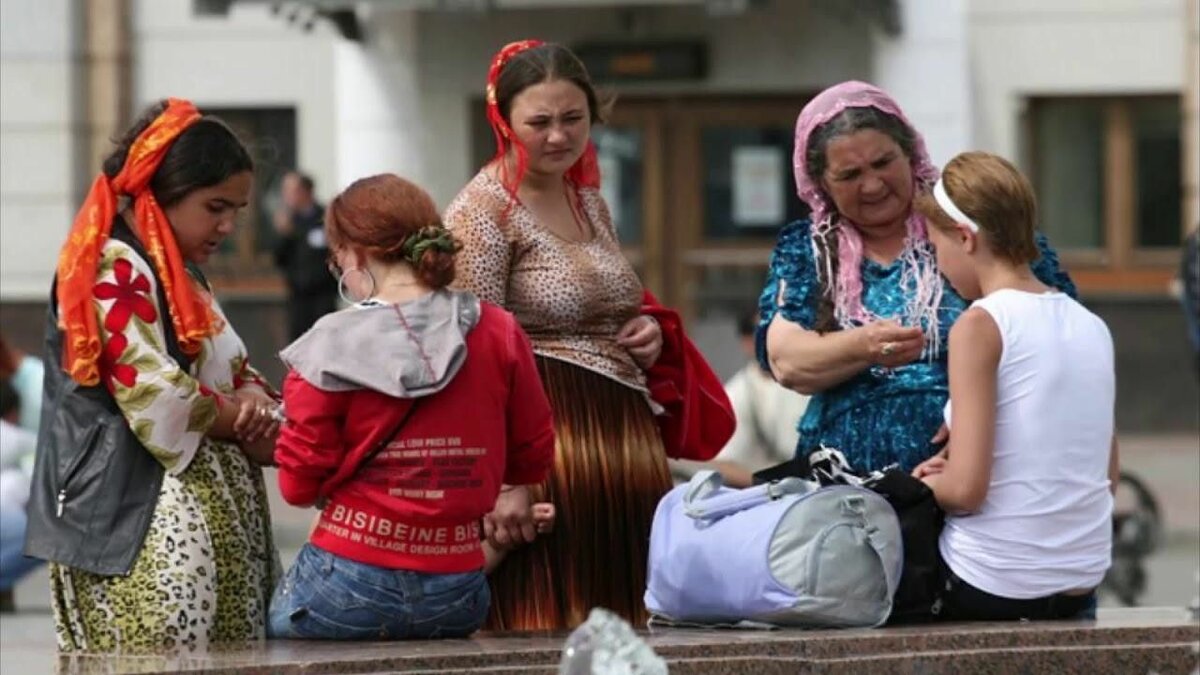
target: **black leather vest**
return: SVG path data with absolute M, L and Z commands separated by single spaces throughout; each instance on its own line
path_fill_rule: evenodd
M 162 465 L 140 444 L 104 383 L 82 387 L 62 369 L 62 333 L 57 324 L 56 292 L 52 285 L 47 316 L 43 405 L 28 511 L 28 524 L 24 554 L 105 576 L 128 574 L 145 538 L 156 505 L 164 473 Z M 188 373 L 192 361 L 179 349 L 161 281 L 155 274 L 160 324 L 164 329 L 168 353 Z M 119 215 L 114 221 L 111 237 L 129 245 L 143 260 L 150 260 L 144 246 Z

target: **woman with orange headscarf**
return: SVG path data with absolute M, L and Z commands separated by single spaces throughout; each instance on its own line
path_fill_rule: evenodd
M 271 389 L 248 364 L 244 344 L 229 325 L 195 265 L 204 263 L 234 229 L 237 212 L 247 204 L 252 184 L 252 159 L 232 131 L 218 119 L 201 115 L 190 102 L 172 99 L 155 105 L 125 133 L 92 186 L 60 254 L 47 329 L 46 402 L 30 500 L 26 554 L 51 561 L 52 601 L 60 649 L 66 651 L 123 652 L 263 638 L 269 599 L 279 567 L 272 541 L 261 465 L 271 463 L 278 417 Z
M 497 154 L 457 196 L 445 214 L 446 225 L 464 244 L 458 264 L 458 285 L 511 312 L 528 334 L 555 418 L 556 452 L 553 475 L 535 489 L 506 491 L 500 499 L 552 501 L 559 513 L 554 535 L 535 538 L 532 526 L 494 532 L 495 545 L 523 542 L 491 576 L 494 602 L 489 628 L 516 630 L 567 628 L 582 622 L 591 608 L 602 604 L 637 625 L 648 619 L 643 602 L 651 520 L 658 501 L 672 483 L 647 386 L 647 373 L 662 353 L 663 331 L 654 319 L 642 314 L 643 285 L 621 251 L 609 211 L 599 191 L 600 175 L 589 128 L 602 119 L 602 108 L 583 64 L 566 47 L 529 40 L 504 46 L 492 62 L 487 85 L 487 114 L 497 140 Z

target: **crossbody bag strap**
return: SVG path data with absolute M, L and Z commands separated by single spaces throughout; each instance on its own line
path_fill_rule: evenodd
M 403 429 L 417 408 L 420 399 L 414 398 L 394 428 L 387 434 L 366 454 L 362 457 L 352 471 L 341 481 L 336 485 L 330 486 L 319 495 L 318 503 L 322 503 L 328 498 L 335 488 L 349 481 L 356 475 L 382 451 L 387 448 Z

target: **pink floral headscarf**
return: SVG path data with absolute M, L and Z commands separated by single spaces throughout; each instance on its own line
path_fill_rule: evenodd
M 853 224 L 843 219 L 818 182 L 808 176 L 805 161 L 809 139 L 817 128 L 836 117 L 848 108 L 870 107 L 895 117 L 911 131 L 914 141 L 910 158 L 915 192 L 930 190 L 940 174 L 930 159 L 923 138 L 913 127 L 896 102 L 880 88 L 858 81 L 847 81 L 824 90 L 807 104 L 799 115 L 796 126 L 794 158 L 794 173 L 798 195 L 812 210 L 812 244 L 819 277 L 834 300 L 834 317 L 839 326 L 847 328 L 880 318 L 875 316 L 863 307 L 861 270 L 863 251 L 861 235 Z M 927 243 L 925 219 L 913 210 L 906 220 L 908 234 L 901 258 L 904 268 L 900 284 L 909 294 L 904 317 L 893 317 L 908 325 L 921 325 L 927 333 L 930 356 L 936 353 L 938 342 L 937 308 L 941 301 L 943 285 L 931 247 Z M 838 260 L 835 280 L 832 262 L 824 253 L 823 241 L 831 234 L 838 236 Z

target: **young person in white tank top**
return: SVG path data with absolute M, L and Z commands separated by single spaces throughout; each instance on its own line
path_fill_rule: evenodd
M 969 151 L 950 160 L 932 194 L 919 197 L 916 206 L 928 220 L 940 270 L 963 297 L 975 301 L 952 327 L 949 338 L 949 401 L 945 417 L 951 435 L 945 451 L 917 467 L 913 474 L 928 483 L 947 516 L 939 547 L 944 565 L 940 616 L 949 620 L 993 620 L 1094 618 L 1095 591 L 1111 562 L 1113 492 L 1119 464 L 1114 429 L 1115 385 L 1112 338 L 1105 323 L 1073 299 L 1039 282 L 1028 267 L 1038 253 L 1033 240 L 1037 208 L 1030 183 L 1007 160 L 986 153 Z

